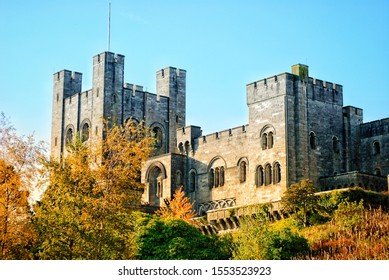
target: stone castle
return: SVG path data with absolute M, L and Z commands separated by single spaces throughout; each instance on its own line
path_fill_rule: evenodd
M 163 206 L 165 198 L 170 198 L 176 189 L 183 185 L 186 194 L 195 202 L 195 207 L 200 216 L 221 209 L 261 203 L 278 201 L 288 186 L 309 177 L 321 191 L 357 186 L 376 191 L 388 190 L 389 158 L 389 118 L 363 124 L 363 109 L 343 105 L 343 89 L 340 85 L 309 77 L 308 66 L 301 64 L 293 65 L 290 73 L 283 73 L 250 83 L 246 85 L 249 116 L 248 124 L 203 136 L 200 126 L 186 126 L 186 71 L 171 66 L 156 72 L 156 93 L 149 93 L 140 86 L 124 82 L 124 56 L 106 51 L 93 57 L 93 84 L 91 90 L 81 91 L 82 74 L 65 70 L 54 74 L 51 146 L 51 155 L 58 159 L 65 151 L 65 144 L 77 134 L 81 134 L 84 141 L 91 141 L 102 137 L 102 118 L 111 118 L 122 124 L 129 120 L 142 121 L 154 132 L 156 139 L 156 154 L 145 163 L 142 170 L 142 182 L 146 184 L 142 202 L 151 206 Z

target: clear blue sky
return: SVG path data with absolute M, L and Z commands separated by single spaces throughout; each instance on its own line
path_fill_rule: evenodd
M 294 1 L 194 0 L 136 1 L 112 0 L 111 51 L 125 55 L 125 81 L 142 85 L 150 92 L 155 92 L 155 72 L 163 67 L 170 66 L 187 69 L 187 124 L 200 125 L 206 134 L 248 123 L 245 84 L 283 72 L 291 72 L 291 64 L 302 63 L 309 65 L 310 76 L 343 85 L 344 95 L 344 104 L 364 108 L 364 122 L 389 117 L 389 1 L 382 0 L 352 1 Z M 8 1 L 0 0 L 0 111 L 4 112 L 21 134 L 35 133 L 37 139 L 49 141 L 51 125 L 52 74 L 64 69 L 83 72 L 83 90 L 91 89 L 92 56 L 107 50 L 108 0 L 83 1 L 79 0 L 26 1 L 16 0 Z

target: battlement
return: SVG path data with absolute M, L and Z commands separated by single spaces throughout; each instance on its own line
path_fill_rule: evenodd
M 176 77 L 185 76 L 186 74 L 186 70 L 173 67 L 170 66 L 166 67 L 157 71 L 156 75 L 158 80 L 158 77 L 164 78 L 169 77 Z
M 101 61 L 102 63 L 105 58 L 105 62 L 110 63 L 120 63 L 124 64 L 124 60 L 125 56 L 120 54 L 116 54 L 111 52 L 103 52 L 99 54 L 94 56 L 93 59 L 93 63 L 94 65 L 100 63 Z
M 246 85 L 247 99 L 247 104 L 249 105 L 261 101 L 284 95 L 296 95 L 296 86 L 301 86 L 306 87 L 309 99 L 330 103 L 335 103 L 341 105 L 343 104 L 343 89 L 342 85 L 310 77 L 308 77 L 308 66 L 299 64 L 292 66 L 292 72 L 297 74 L 293 74 L 285 72 L 277 75 L 268 77 L 248 84 Z
M 385 119 L 378 120 L 362 124 L 360 126 L 361 138 L 366 138 L 380 135 L 389 134 L 389 118 L 385 118 Z
M 138 91 L 142 91 L 143 93 L 143 86 L 133 84 L 129 83 L 125 83 L 123 87 L 126 89 L 132 90 L 133 92 Z
M 198 138 L 197 139 L 199 143 L 199 144 L 206 143 L 213 143 L 220 140 L 231 139 L 231 137 L 238 137 L 246 134 L 249 125 L 247 124 L 248 125 L 244 125 L 237 127 L 233 128 L 224 130 L 210 134 L 202 136 Z
M 64 69 L 53 74 L 53 78 L 54 82 L 58 81 L 62 79 L 65 81 L 69 82 L 70 81 L 82 81 L 82 73 L 74 71 L 66 70 Z
M 59 100 L 60 96 L 62 94 L 62 98 L 66 98 L 75 94 L 81 92 L 82 82 L 82 73 L 67 70 L 63 70 L 53 74 L 53 81 L 54 91 L 56 96 L 56 100 Z

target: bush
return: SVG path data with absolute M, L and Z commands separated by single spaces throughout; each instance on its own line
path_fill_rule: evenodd
M 227 239 L 220 239 L 216 236 L 208 236 L 204 235 L 195 227 L 182 220 L 172 218 L 162 219 L 159 217 L 154 217 L 145 222 L 144 226 L 139 227 L 135 236 L 135 241 L 137 249 L 136 258 L 144 260 L 199 260 L 222 259 L 228 259 L 230 256 L 228 241 Z
M 334 221 L 343 228 L 352 230 L 359 226 L 360 226 L 363 221 L 364 208 L 363 204 L 363 200 L 362 199 L 359 203 L 355 202 L 356 201 L 352 202 L 345 201 L 339 204 L 338 208 L 334 213 Z
M 297 234 L 292 232 L 289 228 L 284 228 L 283 230 L 277 231 L 266 231 L 262 237 L 264 250 L 264 258 L 271 260 L 289 260 L 305 254 L 309 251 L 309 247 L 307 239 Z
M 242 221 L 240 231 L 235 236 L 235 246 L 232 254 L 234 259 L 245 260 L 249 259 L 253 260 L 256 259 L 283 260 L 292 259 L 305 254 L 309 251 L 309 248 L 307 240 L 291 230 L 289 226 L 294 226 L 295 221 L 293 219 L 289 219 L 270 224 L 269 222 L 265 222 L 261 219 L 256 217 L 247 217 Z

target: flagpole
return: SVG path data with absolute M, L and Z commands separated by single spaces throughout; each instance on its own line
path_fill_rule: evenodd
M 110 50 L 110 37 L 111 21 L 111 2 L 109 2 L 108 17 L 108 53 Z

